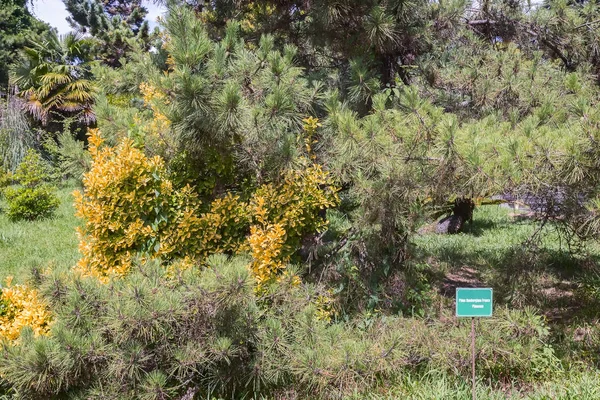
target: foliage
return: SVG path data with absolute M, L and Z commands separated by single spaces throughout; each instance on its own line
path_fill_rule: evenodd
M 55 138 L 48 138 L 44 143 L 44 149 L 50 156 L 55 167 L 53 172 L 57 180 L 72 178 L 81 183 L 84 174 L 90 170 L 91 166 L 91 156 L 85 147 L 84 142 L 80 141 L 73 137 L 70 131 L 66 129 Z
M 11 285 L 12 277 L 6 278 L 6 286 L 2 288 L 2 293 L 0 297 L 0 338 L 3 340 L 14 341 L 19 338 L 21 330 L 25 327 L 29 327 L 36 336 L 47 335 L 50 328 L 51 314 L 46 303 L 44 302 L 36 289 L 32 289 L 25 285 Z
M 46 125 L 56 118 L 60 121 L 61 117 L 75 117 L 84 124 L 89 124 L 96 120 L 92 108 L 95 88 L 93 83 L 90 79 L 90 63 L 92 56 L 90 51 L 91 41 L 77 34 L 71 33 L 60 37 L 53 31 L 38 40 L 31 40 L 29 45 L 23 49 L 21 62 L 14 67 L 11 82 L 19 88 L 19 95 L 24 99 L 26 104 L 25 109 L 36 119 Z
M 252 228 L 250 246 L 262 268 L 276 269 L 256 276 L 260 283 L 269 280 L 297 248 L 303 235 L 322 229 L 326 225 L 316 213 L 335 204 L 337 198 L 330 179 L 317 165 L 304 171 L 291 171 L 280 186 L 264 185 L 254 194 L 249 206 L 230 193 L 211 202 L 208 212 L 200 213 L 201 204 L 189 187 L 178 190 L 174 189 L 160 157 L 149 159 L 126 138 L 117 148 L 99 147 L 102 140 L 96 130 L 90 132 L 90 149 L 93 159 L 91 171 L 84 176 L 84 193 L 76 193 L 76 208 L 79 216 L 85 220 L 85 225 L 80 231 L 80 250 L 83 256 L 78 266 L 80 270 L 104 279 L 112 275 L 122 276 L 128 272 L 133 257 L 137 253 L 168 258 L 188 256 L 203 258 L 211 254 L 223 252 L 234 253 L 244 249 L 245 238 L 251 219 L 264 229 L 273 224 L 279 224 L 281 245 L 286 245 L 284 254 L 279 254 L 276 242 L 263 243 L 257 227 Z M 278 263 L 279 267 L 267 267 L 273 263 Z
M 545 397 L 576 396 L 576 390 L 548 390 L 538 381 L 567 382 L 576 363 L 597 370 L 598 331 L 593 326 L 598 304 L 597 239 L 600 235 L 600 126 L 597 36 L 599 8 L 594 2 L 549 1 L 543 4 L 509 1 L 277 1 L 229 2 L 169 1 L 160 36 L 151 39 L 142 23 L 145 11 L 139 1 L 65 1 L 79 30 L 89 32 L 89 60 L 65 51 L 38 52 L 37 86 L 53 96 L 66 94 L 67 75 L 91 83 L 77 88 L 95 96 L 93 109 L 103 137 L 92 129 L 88 147 L 75 139 L 77 111 L 54 109 L 46 114 L 62 123 L 45 147 L 59 176 L 83 176 L 83 190 L 76 195 L 77 215 L 83 219 L 80 236 L 81 259 L 75 271 L 35 272 L 30 283 L 46 295 L 56 316 L 51 336 L 36 338 L 25 328 L 18 345 L 6 347 L 1 370 L 6 382 L 20 397 L 143 398 L 339 398 L 389 392 L 394 397 L 462 398 L 467 392 L 469 326 L 451 315 L 453 290 L 459 285 L 495 287 L 495 316 L 478 324 L 478 387 L 482 396 L 501 398 L 500 389 L 524 396 L 534 387 Z M 435 235 L 436 222 L 457 201 L 480 206 L 472 223 L 455 236 Z M 30 145 L 21 128 L 10 132 L 10 150 L 18 156 Z M 508 201 L 530 206 L 525 214 L 514 208 L 514 220 L 493 204 Z M 28 173 L 27 162 L 14 176 L 25 182 L 42 182 Z M 10 246 L 15 235 L 0 233 L 0 246 Z M 593 393 L 582 380 L 581 393 Z
M 1 190 L 8 186 L 12 184 L 14 180 L 13 175 L 10 171 L 5 170 L 4 168 L 0 167 L 0 192 L 1 194 Z
M 0 165 L 11 171 L 15 170 L 28 150 L 37 144 L 35 138 L 33 130 L 22 109 L 23 105 L 21 100 L 17 96 L 9 95 L 4 101 L 0 101 Z
M 49 167 L 39 154 L 33 150 L 29 150 L 15 171 L 14 178 L 22 185 L 28 187 L 37 187 L 49 178 Z
M 34 187 L 25 187 L 17 189 L 9 188 L 5 189 L 4 193 L 8 206 L 7 214 L 11 220 L 34 220 L 42 218 L 47 218 L 53 216 L 60 203 L 58 198 L 55 193 L 55 190 L 47 185 L 42 185 Z
M 408 80 L 408 72 L 416 57 L 426 49 L 431 36 L 428 21 L 436 18 L 436 6 L 418 1 L 391 1 L 383 3 L 372 1 L 347 1 L 342 3 L 328 0 L 315 2 L 274 1 L 259 1 L 249 2 L 240 7 L 226 2 L 202 3 L 198 10 L 214 36 L 222 34 L 225 21 L 235 18 L 242 22 L 244 36 L 249 42 L 258 43 L 262 35 L 272 34 L 280 42 L 297 46 L 304 66 L 311 70 L 318 70 L 324 66 L 345 69 L 350 63 L 364 61 L 370 64 L 369 77 L 380 75 L 385 83 L 393 82 L 397 73 Z M 342 89 L 360 89 L 368 79 L 353 79 L 347 70 L 339 73 Z
M 48 338 L 22 337 L 20 346 L 4 346 L 3 355 L 8 362 L 2 363 L 0 375 L 23 396 L 48 397 L 53 395 L 83 393 L 87 396 L 153 398 L 190 392 L 203 397 L 231 393 L 243 388 L 253 373 L 251 359 L 258 310 L 255 305 L 246 263 L 242 258 L 227 261 L 225 257 L 214 257 L 209 260 L 210 267 L 197 276 L 195 271 L 186 273 L 180 282 L 163 278 L 164 270 L 155 263 L 139 267 L 126 279 L 114 281 L 111 286 L 101 284 L 95 279 L 69 278 L 62 270 L 42 277 L 42 292 L 53 295 L 52 305 L 58 312 Z
M 11 65 L 18 56 L 18 51 L 26 45 L 29 38 L 42 35 L 50 29 L 48 25 L 37 19 L 29 12 L 27 0 L 2 0 L 0 3 L 0 41 L 0 91 L 7 90 L 9 78 L 8 73 Z
M 98 0 L 88 1 L 62 0 L 67 10 L 71 14 L 68 20 L 73 28 L 78 32 L 91 34 L 96 40 L 94 44 L 94 53 L 105 63 L 113 68 L 121 66 L 124 59 L 136 46 L 140 46 L 145 50 L 149 49 L 151 40 L 148 23 L 145 19 L 148 10 L 142 6 L 141 0 Z
M 40 275 L 40 291 L 51 298 L 56 315 L 48 337 L 34 338 L 24 334 L 16 346 L 4 346 L 0 374 L 24 397 L 40 397 L 74 395 L 143 398 L 158 393 L 180 396 L 193 392 L 196 396 L 275 396 L 284 391 L 294 391 L 299 398 L 337 398 L 381 381 L 402 377 L 403 373 L 425 365 L 440 372 L 456 371 L 466 377 L 470 375 L 468 340 L 470 326 L 452 321 L 429 323 L 419 319 L 401 318 L 380 319 L 367 327 L 350 323 L 328 323 L 316 320 L 317 305 L 311 301 L 324 293 L 309 287 L 291 286 L 283 282 L 270 289 L 271 306 L 264 311 L 258 307 L 247 259 L 213 255 L 206 261 L 210 268 L 201 271 L 185 270 L 174 281 L 157 262 L 139 265 L 126 277 L 106 286 L 94 279 L 69 276 L 64 270 Z M 550 346 L 546 343 L 548 332 L 542 318 L 528 311 L 523 312 L 500 309 L 495 319 L 483 321 L 479 327 L 478 346 L 482 362 L 477 365 L 483 376 L 497 382 L 506 378 L 518 376 L 528 381 L 542 379 L 559 368 Z
M 33 220 L 52 216 L 60 203 L 58 198 L 55 193 L 55 189 L 44 182 L 49 178 L 48 168 L 41 156 L 30 149 L 17 168 L 12 178 L 20 185 L 17 187 L 9 187 L 4 190 L 4 195 L 8 205 L 7 215 L 13 220 Z
M 196 239 L 195 235 L 200 232 L 199 219 L 195 214 L 197 210 L 197 201 L 189 189 L 176 194 L 170 181 L 166 179 L 164 165 L 160 158 L 149 159 L 139 150 L 135 148 L 130 140 L 126 139 L 116 148 L 106 147 L 100 148 L 102 141 L 98 131 L 92 130 L 90 134 L 90 152 L 92 156 L 92 166 L 90 171 L 84 175 L 84 192 L 75 192 L 75 206 L 79 217 L 85 219 L 85 226 L 79 230 L 82 258 L 78 264 L 78 268 L 85 273 L 104 278 L 114 275 L 121 276 L 128 272 L 135 252 L 143 252 L 167 256 L 172 253 L 189 246 L 189 242 Z M 179 236 L 169 243 L 168 235 L 175 233 Z M 175 239 L 188 239 L 178 243 Z
M 319 232 L 325 229 L 327 222 L 317 214 L 336 205 L 338 200 L 335 186 L 330 175 L 323 171 L 319 165 L 313 165 L 304 170 L 287 172 L 283 183 L 277 186 L 271 184 L 263 185 L 254 193 L 250 203 L 250 207 L 255 223 L 251 228 L 249 242 L 254 260 L 253 272 L 259 287 L 270 282 L 280 274 L 292 255 L 299 247 L 301 239 L 308 234 Z
M 316 232 L 325 229 L 326 221 L 313 216 L 319 212 L 335 206 L 338 201 L 337 192 L 331 175 L 323 170 L 320 165 L 315 164 L 300 170 L 293 170 L 286 173 L 281 184 L 277 185 L 271 184 L 266 184 L 260 187 L 254 194 L 250 205 L 253 211 L 257 223 L 264 225 L 271 223 L 280 224 L 286 227 L 288 238 L 292 244 L 300 240 L 305 233 Z
M 164 100 L 157 98 L 152 102 L 153 116 L 164 115 L 169 122 L 176 141 L 174 152 L 182 157 L 181 164 L 193 170 L 179 169 L 184 178 L 193 184 L 201 195 L 210 196 L 228 189 L 237 189 L 244 183 L 259 185 L 278 179 L 282 172 L 299 167 L 304 145 L 298 137 L 302 127 L 302 119 L 311 113 L 311 107 L 318 97 L 320 85 L 311 85 L 294 62 L 296 50 L 288 45 L 281 51 L 276 51 L 274 37 L 264 36 L 256 49 L 247 49 L 240 37 L 239 23 L 231 22 L 221 40 L 211 41 L 205 26 L 192 12 L 184 8 L 173 8 L 165 22 L 166 29 L 164 49 L 169 58 L 167 73 L 153 76 L 147 84 L 154 93 L 160 93 Z

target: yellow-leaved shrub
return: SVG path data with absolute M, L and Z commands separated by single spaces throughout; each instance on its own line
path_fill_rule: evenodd
M 201 212 L 201 204 L 196 194 L 189 186 L 176 191 L 167 175 L 163 160 L 159 157 L 149 158 L 128 139 L 124 139 L 117 147 L 102 146 L 102 139 L 98 130 L 90 130 L 90 152 L 92 156 L 92 169 L 83 177 L 84 192 L 75 191 L 76 215 L 84 220 L 84 225 L 79 230 L 81 258 L 76 267 L 85 275 L 94 276 L 106 282 L 112 276 L 122 276 L 128 272 L 135 256 L 158 257 L 169 259 L 188 257 L 203 258 L 214 253 L 235 252 L 247 247 L 245 239 L 249 225 L 249 217 L 246 203 L 240 201 L 239 196 L 229 194 L 212 202 L 207 212 Z
M 249 207 L 253 217 L 254 224 L 251 228 L 249 242 L 254 260 L 252 267 L 252 271 L 259 287 L 274 280 L 279 276 L 295 250 L 299 247 L 302 237 L 309 233 L 322 231 L 327 225 L 327 221 L 319 215 L 320 211 L 336 206 L 339 201 L 336 187 L 330 174 L 324 171 L 320 165 L 315 164 L 303 170 L 293 170 L 286 173 L 282 183 L 278 185 L 268 184 L 261 186 L 254 194 Z
M 51 318 L 51 314 L 48 307 L 42 300 L 37 291 L 25 285 L 12 285 L 10 276 L 6 281 L 6 286 L 2 288 L 0 299 L 0 339 L 5 339 L 12 341 L 19 339 L 21 329 L 26 326 L 30 327 L 36 336 L 48 334 Z
M 90 152 L 93 158 L 91 170 L 83 176 L 84 192 L 75 191 L 76 215 L 84 220 L 84 225 L 79 230 L 81 258 L 76 267 L 86 275 L 90 275 L 105 280 L 112 276 L 120 276 L 126 274 L 130 268 L 133 257 L 138 253 L 160 256 L 176 255 L 188 242 L 182 242 L 177 246 L 173 246 L 173 226 L 179 227 L 178 238 L 192 238 L 200 229 L 195 218 L 199 202 L 190 189 L 177 192 L 166 175 L 163 161 L 159 157 L 149 158 L 141 151 L 135 147 L 130 139 L 124 139 L 116 148 L 101 146 L 102 140 L 97 130 L 90 130 Z
M 172 153 L 176 147 L 175 140 L 175 136 L 170 133 L 171 122 L 163 110 L 170 104 L 168 96 L 152 84 L 142 82 L 139 87 L 145 106 L 149 108 L 152 112 L 152 118 L 144 117 L 143 113 L 138 113 L 135 117 L 135 121 L 138 128 L 143 134 L 143 142 L 145 147 L 149 149 L 154 154 L 159 154 L 164 155 Z
M 268 226 L 253 225 L 251 228 L 251 233 L 248 239 L 254 261 L 252 264 L 252 272 L 257 284 L 259 288 L 271 282 L 275 277 L 279 276 L 284 269 L 289 257 L 282 253 L 286 237 L 286 232 L 281 224 L 266 225 Z
M 259 287 L 278 278 L 305 235 L 323 230 L 328 225 L 321 212 L 336 205 L 339 199 L 331 176 L 315 163 L 302 170 L 292 170 L 285 173 L 280 183 L 265 184 L 258 188 L 247 203 L 231 192 L 212 201 L 208 207 L 203 207 L 194 190 L 188 186 L 176 190 L 169 179 L 163 160 L 159 157 L 149 158 L 127 138 L 115 147 L 102 146 L 102 139 L 98 130 L 90 130 L 90 152 L 92 156 L 92 168 L 84 177 L 84 191 L 75 193 L 76 214 L 85 221 L 79 230 L 81 258 L 76 267 L 85 275 L 92 275 L 106 282 L 111 276 L 122 276 L 128 272 L 136 255 L 148 258 L 158 257 L 168 260 L 188 258 L 186 265 L 193 260 L 200 262 L 213 253 L 238 253 L 249 249 L 254 259 L 251 269 Z
M 315 137 L 318 128 L 323 125 L 319 122 L 318 118 L 312 117 L 307 118 L 303 119 L 304 140 L 304 144 L 305 150 L 310 158 L 313 162 L 316 158 L 312 148 L 314 144 L 318 143 L 318 141 Z
M 228 193 L 223 197 L 213 200 L 208 212 L 201 213 L 198 207 L 185 209 L 183 215 L 168 226 L 160 246 L 169 254 L 173 253 L 179 257 L 191 256 L 203 258 L 216 253 L 237 253 L 247 248 L 246 237 L 250 219 L 247 210 L 247 204 L 241 201 L 239 196 Z M 187 194 L 182 197 L 193 196 L 190 188 L 184 189 Z

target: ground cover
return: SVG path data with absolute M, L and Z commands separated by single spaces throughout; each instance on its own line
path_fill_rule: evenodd
M 483 341 L 498 339 L 507 350 L 518 344 L 519 337 L 496 338 L 492 328 L 496 324 L 511 324 L 510 316 L 504 309 L 524 310 L 526 315 L 541 315 L 548 326 L 550 335 L 548 343 L 562 366 L 539 365 L 542 380 L 524 382 L 506 375 L 506 379 L 494 382 L 481 378 L 478 382 L 478 398 L 487 400 L 502 399 L 591 399 L 600 398 L 596 383 L 598 359 L 596 355 L 599 341 L 594 311 L 597 307 L 596 297 L 588 289 L 589 266 L 600 254 L 596 245 L 586 245 L 584 253 L 573 255 L 560 239 L 554 227 L 550 224 L 533 246 L 529 240 L 539 225 L 530 220 L 514 219 L 510 210 L 495 205 L 476 209 L 473 224 L 459 235 L 444 235 L 425 233 L 416 236 L 414 241 L 416 256 L 422 260 L 422 267 L 432 291 L 425 298 L 433 299 L 423 318 L 448 329 L 456 325 L 458 335 L 465 338 L 465 348 L 458 353 L 468 352 L 468 324 L 464 321 L 453 321 L 454 288 L 465 286 L 489 286 L 494 288 L 498 321 L 481 321 L 478 327 L 483 336 L 478 344 L 480 359 L 477 367 L 483 370 L 488 362 L 483 355 L 495 353 Z M 72 204 L 72 187 L 59 188 L 61 205 L 55 217 L 34 222 L 13 222 L 0 213 L 0 277 L 14 275 L 17 281 L 24 280 L 31 268 L 52 266 L 61 270 L 74 265 L 78 258 L 75 230 L 78 223 Z M 397 376 L 391 375 L 367 392 L 358 392 L 347 399 L 364 398 L 378 400 L 398 398 L 417 399 L 465 399 L 470 397 L 470 380 L 463 367 L 451 375 L 448 368 L 451 358 L 438 365 L 443 369 L 436 369 L 436 364 L 429 361 L 424 369 L 418 366 L 400 370 Z M 524 321 L 514 321 L 516 327 Z M 457 346 L 458 341 L 453 339 L 452 345 Z M 424 333 L 424 338 L 435 339 Z
M 10 220 L 4 211 L 6 203 L 0 202 L 1 211 L 0 212 L 0 279 L 3 283 L 6 276 L 14 276 L 16 281 L 22 280 L 32 267 L 63 266 L 73 266 L 79 257 L 77 248 L 78 242 L 75 231 L 78 221 L 74 214 L 72 191 L 74 190 L 73 186 L 64 186 L 57 191 L 61 204 L 54 217 L 33 221 L 22 221 L 14 222 Z

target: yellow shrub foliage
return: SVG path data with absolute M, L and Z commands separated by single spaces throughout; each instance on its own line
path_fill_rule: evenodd
M 170 102 L 166 94 L 162 92 L 154 86 L 148 83 L 141 83 L 139 87 L 145 106 L 151 109 L 152 113 L 152 119 L 144 118 L 139 112 L 135 117 L 135 122 L 138 128 L 143 134 L 144 139 L 143 142 L 146 147 L 151 149 L 154 154 L 160 154 L 164 155 L 175 148 L 174 136 L 170 132 L 171 122 L 163 110 Z
M 316 132 L 318 128 L 323 125 L 319 122 L 318 118 L 312 117 L 307 118 L 303 120 L 304 139 L 305 149 L 309 157 L 314 161 L 316 157 L 311 147 L 319 141 L 315 139 Z
M 79 229 L 81 258 L 76 267 L 86 276 L 94 276 L 104 281 L 113 276 L 122 276 L 129 271 L 134 256 L 141 254 L 146 257 L 181 258 L 188 256 L 201 258 L 218 252 L 236 252 L 245 247 L 245 238 L 249 224 L 248 206 L 235 195 L 229 194 L 212 202 L 207 213 L 201 213 L 201 204 L 194 191 L 189 186 L 176 191 L 167 175 L 163 161 L 159 157 L 149 158 L 128 139 L 124 139 L 116 148 L 102 146 L 102 138 L 97 130 L 90 130 L 90 152 L 92 156 L 92 168 L 84 177 L 84 192 L 75 191 L 76 215 L 84 220 L 84 226 Z
M 306 169 L 289 171 L 280 185 L 269 184 L 261 186 L 254 195 L 250 203 L 250 209 L 255 224 L 252 226 L 249 241 L 254 260 L 252 270 L 259 287 L 274 280 L 281 272 L 292 254 L 298 247 L 303 236 L 308 233 L 321 231 L 327 226 L 327 221 L 319 215 L 319 211 L 336 206 L 339 201 L 337 190 L 331 176 L 318 165 L 314 164 Z
M 245 237 L 249 221 L 246 204 L 240 200 L 239 196 L 228 193 L 225 197 L 216 199 L 211 203 L 209 212 L 199 213 L 198 207 L 185 209 L 182 216 L 167 227 L 162 243 L 168 254 L 175 253 L 179 256 L 192 255 L 196 257 L 204 258 L 214 253 L 236 253 L 247 248 Z M 194 195 L 190 189 L 186 189 L 183 198 Z M 187 243 L 182 248 L 181 243 Z
M 48 334 L 51 318 L 51 314 L 47 306 L 41 299 L 37 291 L 24 285 L 11 285 L 12 278 L 8 277 L 6 281 L 6 287 L 2 288 L 2 293 L 0 299 L 0 339 L 5 339 L 13 341 L 19 338 L 20 332 L 23 327 L 30 326 L 36 336 Z
M 251 270 L 259 288 L 273 281 L 285 268 L 285 264 L 288 260 L 288 256 L 282 253 L 285 240 L 286 232 L 281 224 L 274 224 L 263 227 L 256 225 L 252 225 L 249 240 L 248 238 L 254 261 L 251 266 Z
M 112 276 L 120 276 L 127 273 L 131 265 L 132 257 L 140 252 L 152 255 L 168 255 L 177 251 L 165 235 L 172 234 L 173 223 L 186 230 L 177 234 L 190 238 L 195 231 L 194 222 L 189 217 L 197 214 L 198 201 L 190 190 L 177 193 L 165 175 L 164 162 L 158 157 L 148 158 L 138 149 L 134 147 L 131 140 L 125 138 L 117 148 L 101 147 L 102 141 L 98 130 L 90 130 L 90 150 L 93 160 L 91 169 L 84 177 L 84 192 L 75 191 L 76 215 L 85 221 L 84 226 L 79 229 L 81 259 L 76 267 L 86 275 L 90 275 L 105 280 Z
M 316 319 L 322 321 L 331 322 L 332 318 L 336 314 L 334 306 L 333 290 L 329 290 L 327 294 L 320 295 L 315 299 L 316 313 Z
M 339 201 L 336 188 L 330 176 L 316 163 L 302 170 L 293 170 L 286 173 L 280 184 L 266 184 L 257 189 L 249 202 L 242 201 L 239 196 L 231 193 L 215 200 L 202 212 L 202 206 L 196 194 L 189 186 L 176 190 L 167 175 L 163 160 L 159 157 L 149 158 L 128 139 L 124 139 L 117 147 L 102 146 L 102 139 L 98 130 L 90 130 L 90 152 L 92 156 L 92 168 L 84 177 L 84 191 L 75 193 L 76 215 L 84 220 L 84 226 L 79 229 L 81 258 L 76 267 L 85 275 L 92 275 L 106 282 L 113 276 L 122 276 L 128 272 L 135 256 L 151 258 L 201 260 L 214 253 L 234 253 L 250 250 L 254 259 L 252 270 L 259 287 L 279 277 L 305 234 L 323 230 L 327 223 L 319 212 L 336 205 Z
M 257 2 L 249 2 L 240 10 L 243 17 L 240 20 L 241 29 L 245 32 L 255 32 L 259 30 L 262 25 L 260 21 L 264 21 L 276 12 L 277 8 L 274 4 L 264 4 Z
M 328 223 L 317 215 L 319 211 L 336 206 L 339 201 L 336 187 L 330 174 L 324 171 L 320 165 L 315 164 L 303 170 L 292 170 L 286 173 L 282 185 L 268 184 L 261 186 L 254 195 L 250 203 L 250 209 L 256 223 L 264 226 L 270 224 L 282 224 L 289 239 L 299 239 L 304 233 L 321 231 Z

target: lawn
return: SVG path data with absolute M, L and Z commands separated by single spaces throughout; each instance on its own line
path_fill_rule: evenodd
M 531 236 L 541 226 L 537 221 L 513 219 L 510 210 L 497 206 L 485 206 L 476 210 L 472 226 L 466 228 L 465 232 L 455 235 L 440 235 L 429 233 L 415 236 L 415 244 L 421 259 L 425 260 L 430 283 L 439 292 L 440 308 L 453 311 L 456 287 L 492 287 L 494 291 L 494 307 L 503 305 L 513 309 L 529 309 L 544 316 L 549 326 L 553 346 L 564 365 L 597 365 L 600 361 L 597 349 L 600 344 L 600 331 L 597 322 L 600 305 L 600 273 L 599 269 L 600 251 L 598 244 L 594 242 L 578 243 L 576 247 L 569 247 L 564 238 L 559 235 L 555 225 L 549 224 L 539 233 L 538 239 L 531 241 Z
M 27 221 L 11 222 L 4 212 L 0 212 L 0 278 L 3 283 L 6 276 L 14 276 L 16 281 L 21 280 L 27 273 L 30 268 L 34 266 L 44 267 L 49 266 L 73 266 L 79 258 L 78 245 L 75 229 L 78 224 L 78 219 L 74 216 L 73 199 L 73 187 L 64 187 L 57 190 L 61 203 L 54 217 L 37 221 Z M 5 208 L 5 203 L 0 203 L 1 208 Z
M 600 258 L 600 250 L 595 242 L 579 243 L 577 249 L 568 246 L 567 242 L 557 232 L 558 227 L 549 223 L 540 231 L 536 239 L 530 239 L 540 226 L 538 222 L 525 219 L 514 219 L 511 210 L 498 206 L 483 206 L 475 211 L 473 225 L 465 227 L 465 232 L 455 235 L 441 235 L 428 233 L 415 237 L 415 244 L 420 257 L 426 261 L 433 281 L 437 283 L 442 293 L 453 296 L 455 287 L 464 286 L 486 286 L 495 288 L 494 303 L 503 303 L 516 308 L 532 306 L 549 313 L 559 307 L 567 307 L 569 301 L 584 284 L 586 279 L 594 274 L 593 267 Z

